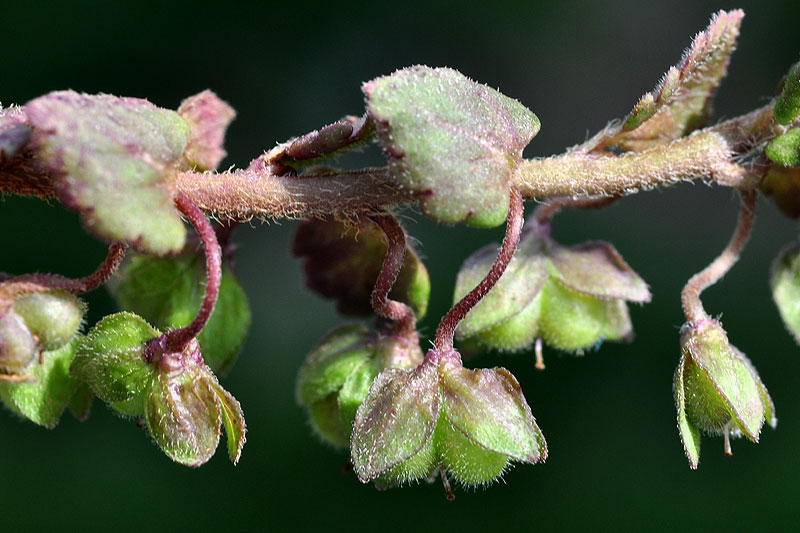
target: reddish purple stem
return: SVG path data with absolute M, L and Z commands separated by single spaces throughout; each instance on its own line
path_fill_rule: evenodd
M 77 294 L 89 292 L 105 284 L 119 266 L 124 256 L 127 245 L 120 242 L 115 242 L 110 245 L 106 258 L 96 270 L 88 276 L 81 278 L 73 279 L 56 274 L 27 274 L 8 279 L 6 287 L 15 294 L 27 292 L 36 292 L 50 290 L 62 290 Z M 4 293 L 5 297 L 10 295 Z
M 472 308 L 480 302 L 483 298 L 494 286 L 506 269 L 515 251 L 520 238 L 523 221 L 524 210 L 522 197 L 518 188 L 511 186 L 510 205 L 505 236 L 495 261 L 486 277 L 471 291 L 452 307 L 450 311 L 443 317 L 437 329 L 434 344 L 435 349 L 441 352 L 453 350 L 453 338 L 458 325 Z
M 206 258 L 207 283 L 204 298 L 198 313 L 188 326 L 168 331 L 159 337 L 148 342 L 145 352 L 145 359 L 151 363 L 158 361 L 165 353 L 173 353 L 182 351 L 190 341 L 196 337 L 206 324 L 212 313 L 218 297 L 222 271 L 221 249 L 218 243 L 216 234 L 211 224 L 204 214 L 186 194 L 179 192 L 175 198 L 175 203 L 180 212 L 189 220 L 201 240 Z
M 412 308 L 404 303 L 389 299 L 388 295 L 395 283 L 403 264 L 406 251 L 406 234 L 396 217 L 389 213 L 382 213 L 368 217 L 379 226 L 386 236 L 387 248 L 386 256 L 372 292 L 371 301 L 373 309 L 377 315 L 397 322 L 393 334 L 404 337 L 408 337 L 415 333 L 416 316 Z

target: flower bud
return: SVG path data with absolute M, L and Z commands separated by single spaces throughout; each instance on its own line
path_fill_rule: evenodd
M 74 338 L 80 327 L 85 309 L 85 304 L 75 296 L 64 291 L 25 292 L 8 298 L 0 298 L 0 371 L 9 374 L 19 375 L 24 373 L 39 352 L 57 350 Z M 8 294 L 15 294 L 14 282 L 5 285 Z
M 22 316 L 33 334 L 37 337 L 40 346 L 44 351 L 54 350 L 71 340 L 80 327 L 86 307 L 82 301 L 72 294 L 65 291 L 50 291 L 23 294 L 17 297 L 14 304 L 14 312 Z
M 204 363 L 197 339 L 192 339 L 181 351 L 163 354 L 159 360 L 152 363 L 146 361 L 144 354 L 146 342 L 156 338 L 161 334 L 143 319 L 131 313 L 120 313 L 103 318 L 87 335 L 70 367 L 70 373 L 88 384 L 94 393 L 123 415 L 142 416 L 155 441 L 172 460 L 188 466 L 198 466 L 208 461 L 217 448 L 223 424 L 227 434 L 229 455 L 234 464 L 238 461 L 245 438 L 245 424 L 240 405 L 218 382 L 212 371 Z
M 10 311 L 0 316 L 0 372 L 17 375 L 22 374 L 34 359 L 36 355 L 36 340 L 24 320 L 16 313 Z
M 800 299 L 800 242 L 794 242 L 783 249 L 773 263 L 770 281 L 773 299 L 778 307 L 780 314 L 786 328 L 794 337 L 796 341 L 800 343 L 800 308 L 797 304 Z
M 727 336 L 719 321 L 708 320 L 697 324 L 685 324 L 681 334 L 681 360 L 675 374 L 674 391 L 678 415 L 678 427 L 691 468 L 697 468 L 700 448 L 700 431 L 713 435 L 723 435 L 725 439 L 725 453 L 731 454 L 729 437 L 743 435 L 753 442 L 758 442 L 760 432 L 765 420 L 774 428 L 777 422 L 772 401 L 758 374 L 747 357 L 728 342 Z
M 378 375 L 356 415 L 351 442 L 351 456 L 356 473 L 362 482 L 373 480 L 382 487 L 433 476 L 442 467 L 462 484 L 489 483 L 500 475 L 510 461 L 535 463 L 546 458 L 547 450 L 545 441 L 514 377 L 504 368 L 472 370 L 463 368 L 460 355 L 455 351 L 440 352 L 430 349 L 422 365 L 411 371 L 388 369 Z
M 298 404 L 308 407 L 312 425 L 322 438 L 335 446 L 346 446 L 349 442 L 352 425 L 357 409 L 367 395 L 371 384 L 380 371 L 386 368 L 412 369 L 422 361 L 422 354 L 418 345 L 396 337 L 374 334 L 361 325 L 348 325 L 336 329 L 325 336 L 309 354 L 298 375 L 296 393 Z
M 478 339 L 483 345 L 503 349 L 518 349 L 528 346 L 537 338 L 542 338 L 554 347 L 579 353 L 603 340 L 626 340 L 632 336 L 632 327 L 626 304 L 629 301 L 642 303 L 650 300 L 650 294 L 646 284 L 625 262 L 609 243 L 595 242 L 566 248 L 552 240 L 547 227 L 532 221 L 527 226 L 514 257 L 493 290 L 469 312 L 457 329 L 459 339 Z M 456 282 L 455 298 L 456 302 L 479 283 L 494 262 L 495 246 L 488 246 L 473 254 L 464 264 Z

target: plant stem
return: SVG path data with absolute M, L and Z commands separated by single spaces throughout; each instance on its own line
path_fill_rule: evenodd
M 510 205 L 505 236 L 495 261 L 484 279 L 471 291 L 452 307 L 450 311 L 443 317 L 437 329 L 434 344 L 435 349 L 441 352 L 453 350 L 453 338 L 458 325 L 472 308 L 480 302 L 483 298 L 494 286 L 504 272 L 514 253 L 518 244 L 524 219 L 524 207 L 522 197 L 519 190 L 512 186 L 510 197 Z
M 4 289 L 0 289 L 0 296 L 7 297 L 12 297 L 17 294 L 32 292 L 39 292 L 51 290 L 62 290 L 76 294 L 89 292 L 105 284 L 106 282 L 119 266 L 124 256 L 127 245 L 120 242 L 115 242 L 110 245 L 106 258 L 93 273 L 85 277 L 74 279 L 55 274 L 26 274 L 3 281 Z
M 370 219 L 378 225 L 385 234 L 387 242 L 387 252 L 371 296 L 372 307 L 376 314 L 397 322 L 392 334 L 406 338 L 410 337 L 415 334 L 416 316 L 411 307 L 401 302 L 389 299 L 388 295 L 395 283 L 403 264 L 406 251 L 406 234 L 396 217 L 390 213 L 370 215 Z
M 166 353 L 173 353 L 182 351 L 190 341 L 200 333 L 213 312 L 219 293 L 222 272 L 221 251 L 215 232 L 211 224 L 204 214 L 192 201 L 187 195 L 180 192 L 175 196 L 175 203 L 180 212 L 185 215 L 196 231 L 202 243 L 206 259 L 206 267 L 207 281 L 205 293 L 201 306 L 192 322 L 187 326 L 168 331 L 159 337 L 148 342 L 145 351 L 145 357 L 148 362 L 153 363 L 159 360 Z
M 557 156 L 522 161 L 511 180 L 525 199 L 622 195 L 699 178 L 721 185 L 747 190 L 757 187 L 763 173 L 759 160 L 766 143 L 785 130 L 774 122 L 772 103 L 755 111 L 698 131 L 655 148 L 616 155 L 600 150 L 576 148 Z M 386 168 L 304 174 L 300 176 L 278 175 L 258 157 L 249 168 L 228 172 L 177 172 L 171 182 L 173 188 L 184 193 L 202 210 L 217 217 L 241 221 L 253 219 L 320 217 L 328 214 L 349 215 L 372 212 L 378 207 L 414 202 L 415 194 L 397 183 Z M 57 197 L 55 181 L 28 150 L 9 161 L 0 162 L 0 191 L 40 197 Z
M 737 227 L 728 245 L 718 257 L 704 269 L 695 275 L 688 281 L 681 294 L 682 305 L 687 321 L 695 325 L 711 318 L 704 309 L 699 296 L 705 289 L 719 281 L 732 267 L 738 260 L 749 239 L 755 218 L 757 194 L 755 191 L 740 191 L 742 203 Z
M 533 216 L 540 225 L 550 224 L 553 217 L 564 209 L 573 209 L 577 208 L 586 209 L 593 209 L 605 207 L 615 202 L 620 197 L 616 196 L 607 196 L 609 197 L 569 198 L 557 198 L 545 204 L 541 205 L 534 211 Z

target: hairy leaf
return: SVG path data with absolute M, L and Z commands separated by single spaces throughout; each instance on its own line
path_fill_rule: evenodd
M 103 95 L 85 95 L 70 91 L 51 93 L 28 103 L 24 108 L 30 123 L 35 128 L 33 142 L 38 146 L 37 157 L 55 176 L 58 194 L 64 204 L 80 212 L 87 228 L 103 239 L 124 241 L 139 250 L 159 255 L 180 250 L 184 243 L 185 229 L 173 205 L 169 182 L 176 163 L 182 155 L 189 138 L 189 127 L 177 113 L 159 108 L 144 100 Z
M 190 133 L 184 156 L 190 165 L 199 170 L 215 170 L 226 154 L 223 145 L 226 129 L 237 113 L 209 89 L 198 94 L 190 97 L 183 101 L 177 112 L 188 124 L 190 128 Z
M 489 227 L 501 224 L 506 219 L 509 202 L 509 182 L 522 157 L 522 151 L 539 130 L 540 124 L 536 116 L 521 104 L 484 85 L 476 83 L 455 70 L 414 66 L 366 83 L 363 88 L 367 98 L 368 111 L 376 123 L 378 137 L 384 150 L 390 158 L 390 170 L 399 183 L 417 192 L 421 208 L 427 215 L 440 222 L 449 223 L 463 222 L 477 227 Z
M 711 116 L 713 99 L 717 87 L 726 73 L 730 55 L 734 51 L 744 13 L 740 9 L 728 12 L 720 11 L 714 15 L 707 29 L 696 36 L 678 64 L 670 68 L 653 91 L 644 95 L 636 105 L 620 127 L 604 133 L 605 139 L 604 146 L 617 146 L 625 150 L 639 151 L 672 141 L 707 123 Z

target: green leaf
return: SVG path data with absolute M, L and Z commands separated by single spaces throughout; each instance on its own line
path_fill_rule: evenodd
M 42 353 L 42 363 L 34 363 L 29 370 L 36 381 L 31 383 L 0 383 L 0 398 L 10 409 L 37 424 L 50 428 L 57 424 L 64 410 L 70 404 L 81 383 L 69 375 L 69 369 L 81 337 L 76 335 L 71 342 L 56 350 Z
M 24 109 L 33 128 L 38 160 L 54 174 L 59 199 L 66 205 L 80 212 L 85 226 L 100 238 L 127 242 L 138 250 L 159 255 L 178 251 L 183 247 L 186 231 L 173 205 L 169 179 L 189 140 L 189 127 L 177 113 L 159 108 L 144 100 L 103 95 L 85 95 L 70 91 L 51 93 L 28 103 Z
M 124 312 L 105 317 L 88 333 L 81 343 L 69 372 L 77 378 L 87 383 L 98 397 L 115 407 L 114 402 L 133 402 L 122 409 L 123 414 L 141 414 L 143 408 L 141 401 L 150 387 L 155 375 L 155 369 L 144 360 L 144 343 L 158 336 L 159 332 L 153 328 L 142 318 L 132 313 Z
M 720 11 L 714 15 L 707 29 L 696 36 L 678 64 L 668 70 L 654 90 L 642 97 L 620 127 L 604 133 L 601 145 L 618 146 L 624 150 L 638 151 L 664 144 L 683 136 L 707 123 L 711 116 L 713 100 L 717 87 L 726 73 L 730 56 L 735 49 L 743 13 L 740 9 L 728 12 Z
M 205 260 L 203 253 L 192 246 L 188 246 L 179 256 L 159 258 L 134 254 L 129 254 L 122 266 L 106 285 L 122 307 L 140 315 L 162 330 L 187 326 L 195 317 L 203 301 L 206 281 Z M 247 298 L 233 271 L 227 265 L 223 265 L 222 277 L 217 301 L 213 313 L 198 337 L 205 361 L 214 371 L 224 374 L 233 366 L 250 325 L 251 315 Z
M 800 166 L 800 128 L 796 128 L 775 138 L 766 147 L 765 152 L 769 159 L 785 167 L 796 167 Z
M 372 315 L 371 294 L 385 258 L 387 247 L 381 229 L 364 217 L 347 223 L 327 218 L 323 219 L 312 219 L 302 222 L 297 228 L 293 243 L 293 255 L 304 259 L 304 271 L 308 286 L 325 297 L 335 299 L 338 311 L 343 314 L 356 315 Z M 412 245 L 407 243 L 403 266 L 388 297 L 407 304 L 414 309 L 418 320 L 425 316 L 430 292 L 430 282 L 427 270 Z
M 484 85 L 476 83 L 455 70 L 414 66 L 366 83 L 363 88 L 366 95 L 368 112 L 375 121 L 378 137 L 384 150 L 390 158 L 390 170 L 399 183 L 419 194 L 419 203 L 424 213 L 439 222 L 448 223 L 464 222 L 476 227 L 492 227 L 500 224 L 506 219 L 509 203 L 509 182 L 522 158 L 522 151 L 539 130 L 540 124 L 536 116 L 521 104 Z
M 357 411 L 351 438 L 351 458 L 356 474 L 363 483 L 376 478 L 420 454 L 430 444 L 439 414 L 439 398 L 438 375 L 436 366 L 427 362 L 410 372 L 397 369 L 387 369 L 380 373 L 375 379 L 366 398 Z M 415 463 L 414 472 L 428 468 L 428 464 L 420 466 Z
M 788 125 L 795 121 L 800 115 L 800 62 L 792 67 L 784 80 L 780 89 L 780 93 L 776 100 L 774 108 L 774 115 L 777 122 L 783 125 Z

